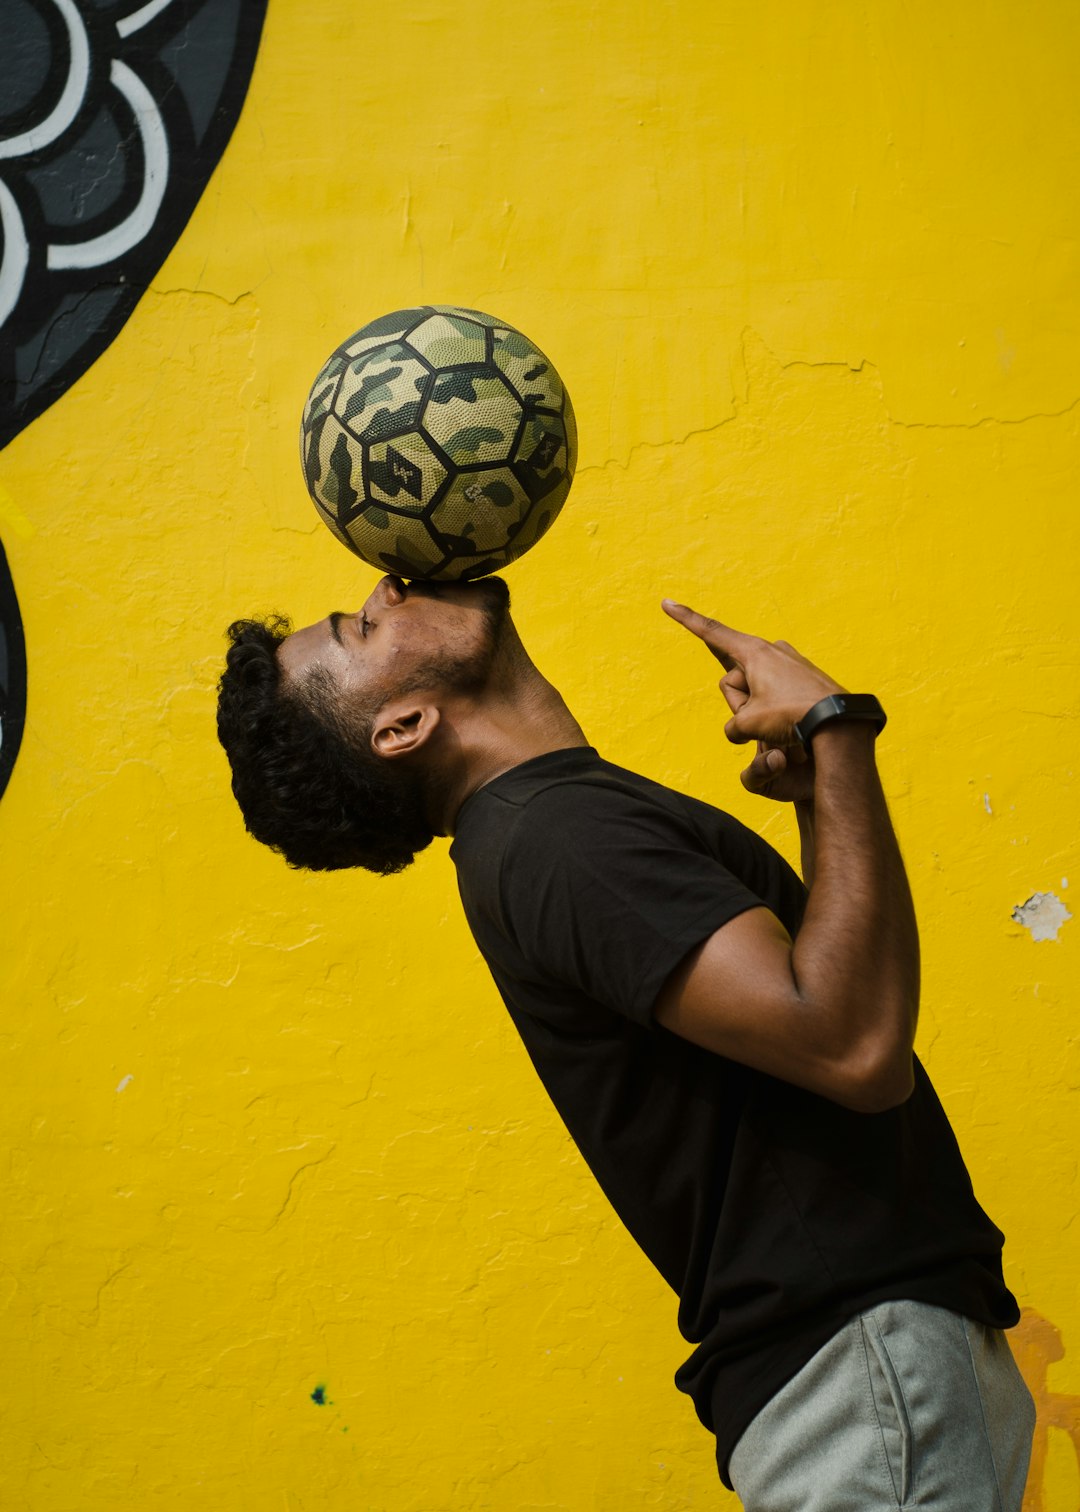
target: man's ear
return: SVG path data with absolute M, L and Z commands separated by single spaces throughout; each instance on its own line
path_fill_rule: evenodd
M 394 759 L 414 754 L 424 747 L 434 733 L 440 722 L 440 712 L 437 706 L 412 702 L 400 701 L 384 706 L 376 717 L 371 736 L 371 746 L 376 755 L 386 759 Z

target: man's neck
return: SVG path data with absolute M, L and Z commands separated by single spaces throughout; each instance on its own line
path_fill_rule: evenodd
M 455 747 L 430 817 L 436 834 L 453 835 L 459 814 L 467 798 L 498 776 L 531 759 L 558 750 L 588 746 L 588 739 L 556 689 L 534 670 L 533 675 L 508 693 L 457 710 L 452 737 Z

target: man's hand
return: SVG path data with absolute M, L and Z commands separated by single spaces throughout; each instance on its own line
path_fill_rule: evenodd
M 785 748 L 768 745 L 758 740 L 758 752 L 751 764 L 741 773 L 741 782 L 750 793 L 780 802 L 806 802 L 812 799 L 814 784 L 814 766 L 812 756 L 800 743 Z
M 718 685 L 733 715 L 724 727 L 728 739 L 737 744 L 757 740 L 758 754 L 741 776 L 747 790 L 780 801 L 798 801 L 812 797 L 814 777 L 813 761 L 794 736 L 794 726 L 820 698 L 846 691 L 784 641 L 770 642 L 738 631 L 668 599 L 663 601 L 664 612 L 702 640 L 726 671 Z

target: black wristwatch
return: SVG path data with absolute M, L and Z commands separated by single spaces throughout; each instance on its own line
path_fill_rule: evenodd
M 794 734 L 805 746 L 822 725 L 837 720 L 848 721 L 857 720 L 874 722 L 877 734 L 883 729 L 887 721 L 887 716 L 879 701 L 873 694 L 839 694 L 827 696 L 815 704 L 794 727 Z

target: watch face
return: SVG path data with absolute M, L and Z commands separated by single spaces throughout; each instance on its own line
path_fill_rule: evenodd
M 886 722 L 886 715 L 876 696 L 863 694 L 828 695 L 814 705 L 793 728 L 796 736 L 804 745 L 823 724 L 839 720 L 862 720 L 874 723 L 879 734 Z

